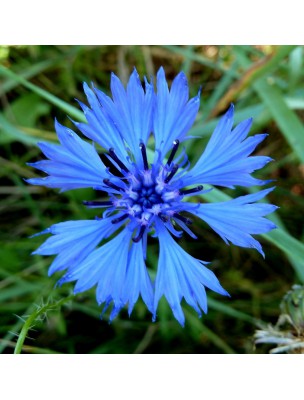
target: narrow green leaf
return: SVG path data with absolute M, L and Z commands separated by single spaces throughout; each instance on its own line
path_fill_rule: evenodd
M 66 62 L 66 60 L 74 56 L 82 50 L 83 46 L 70 46 L 69 50 L 59 55 L 52 58 L 31 64 L 27 67 L 20 68 L 20 71 L 15 71 L 15 73 L 23 78 L 23 79 L 28 80 L 41 73 L 61 63 Z M 20 83 L 13 78 L 8 78 L 3 82 L 1 83 L 0 92 L 0 96 L 15 88 Z M 85 46 L 85 49 L 88 49 L 88 46 Z
M 287 97 L 285 98 L 286 104 L 287 104 L 289 108 L 294 109 L 304 109 L 304 98 L 292 97 Z
M 188 76 L 189 73 L 191 68 L 192 62 L 193 61 L 189 58 L 185 58 L 181 68 L 182 71 Z M 193 51 L 194 46 L 190 45 L 188 46 L 187 47 L 188 51 L 191 52 Z
M 289 108 L 284 100 L 283 95 L 275 85 L 268 82 L 266 78 L 262 78 L 252 83 L 254 88 L 269 110 L 285 138 L 297 155 L 300 161 L 304 164 L 304 126 L 296 114 Z M 238 60 L 242 67 L 246 68 L 250 65 L 250 61 L 242 51 L 237 50 Z M 278 52 L 282 56 L 287 56 L 294 47 L 292 46 L 281 46 L 281 48 Z M 279 59 L 276 60 L 278 63 Z
M 58 62 L 58 60 L 57 60 L 51 59 L 53 60 L 45 60 L 39 63 L 34 64 L 24 71 L 23 71 L 17 74 L 26 80 L 30 79 L 35 76 L 49 68 Z M 18 82 L 14 79 L 8 79 L 1 83 L 0 94 L 2 95 L 15 88 L 18 84 Z
M 218 70 L 235 77 L 238 77 L 238 73 L 235 72 L 224 66 L 223 63 L 216 63 L 212 61 L 208 58 L 200 54 L 195 53 L 193 50 L 186 47 L 180 46 L 169 45 L 165 45 L 161 47 L 163 47 L 172 52 L 181 56 L 186 60 L 186 59 L 190 60 L 195 61 L 201 64 L 216 70 Z
M 235 74 L 237 70 L 236 66 L 238 65 L 235 63 L 233 63 L 230 68 L 231 73 L 224 73 L 222 77 L 218 82 L 214 90 L 206 102 L 207 103 L 203 105 L 202 110 L 204 117 L 207 117 L 212 109 L 216 106 L 217 103 L 225 93 L 228 89 L 232 83 L 234 78 L 234 72 Z
M 261 323 L 261 321 L 247 314 L 237 310 L 234 308 L 225 304 L 221 301 L 218 301 L 212 298 L 208 297 L 208 303 L 209 307 L 220 312 L 236 319 L 244 321 L 256 326 L 257 325 Z
M 263 101 L 268 107 L 273 117 L 293 150 L 298 156 L 299 160 L 304 164 L 304 127 L 297 115 L 286 105 L 281 93 L 277 87 L 271 85 L 264 80 L 258 81 L 254 85 Z
M 297 85 L 300 81 L 303 74 L 303 56 L 304 54 L 303 50 L 303 46 L 299 46 L 293 50 L 290 55 L 289 62 L 289 77 L 288 81 L 289 85 L 289 92 L 291 93 L 295 90 Z
M 263 129 L 267 123 L 267 122 L 271 116 L 271 114 L 269 110 L 265 108 L 264 104 L 262 102 L 257 104 L 242 108 L 237 108 L 235 111 L 234 123 L 237 124 L 242 121 L 249 118 L 253 118 L 253 128 L 258 128 L 258 126 L 263 126 Z M 210 121 L 203 121 L 201 117 L 189 131 L 189 135 L 201 137 L 209 137 L 212 133 L 216 126 L 219 121 L 220 117 L 211 119 Z M 294 97 L 287 96 L 289 97 L 283 97 L 287 107 L 294 110 L 304 110 L 304 98 Z M 203 106 L 203 115 L 205 116 L 209 109 L 208 105 L 206 110 Z
M 304 244 L 299 241 L 291 236 L 288 232 L 281 229 L 276 229 L 266 234 L 261 235 L 274 244 L 279 248 L 287 255 L 291 257 L 295 262 L 294 267 L 298 269 L 296 271 L 299 279 L 304 283 L 304 271 L 303 267 L 304 249 Z
M 0 141 L 1 144 L 9 142 L 16 140 L 21 142 L 27 145 L 32 145 L 37 143 L 37 138 L 31 137 L 33 136 L 28 135 L 21 131 L 6 120 L 6 118 L 0 112 L 0 130 L 1 134 Z
M 185 308 L 184 310 L 187 320 L 187 324 L 195 340 L 198 340 L 204 336 L 217 347 L 225 353 L 230 354 L 235 354 L 235 351 L 218 335 L 214 331 L 210 329 L 204 324 L 203 324 L 201 320 L 197 318 L 197 316 L 192 313 Z
M 253 75 L 251 81 L 252 86 L 254 82 L 255 81 L 259 78 L 265 77 L 265 76 L 270 74 L 280 66 L 281 61 L 289 55 L 297 46 L 293 45 L 291 46 L 276 46 L 276 49 L 274 54 L 264 66 L 256 70 L 256 71 Z M 250 61 L 248 59 L 248 62 L 244 63 L 242 66 L 246 68 L 250 67 L 252 65 Z M 242 50 L 242 46 L 234 46 L 234 50 L 239 49 L 237 50 L 241 50 L 241 54 L 244 54 Z M 237 51 L 238 57 L 240 53 L 240 52 Z
M 3 76 L 7 78 L 11 78 L 28 89 L 32 91 L 48 101 L 67 113 L 71 117 L 76 119 L 79 121 L 86 122 L 83 114 L 81 111 L 62 100 L 52 94 L 28 81 L 5 67 L 0 65 L 0 76 Z

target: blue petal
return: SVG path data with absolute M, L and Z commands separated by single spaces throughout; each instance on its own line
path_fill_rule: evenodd
M 140 294 L 147 307 L 152 314 L 153 310 L 153 290 L 151 282 L 144 260 L 143 252 L 143 248 L 141 243 L 137 243 L 133 244 L 130 250 L 128 260 L 128 264 L 125 281 L 123 288 L 123 292 L 122 297 L 124 304 L 129 303 L 128 311 L 130 315 L 136 302 Z
M 28 164 L 50 175 L 48 177 L 27 179 L 27 182 L 32 184 L 45 186 L 53 188 L 61 188 L 63 191 L 73 189 L 98 186 L 107 175 L 106 169 L 94 147 L 81 139 L 71 130 L 61 125 L 56 120 L 55 126 L 61 145 L 57 145 L 45 143 L 39 143 L 39 147 L 50 160 L 44 160 Z
M 205 267 L 203 262 L 194 258 L 187 253 L 176 243 L 168 232 L 161 223 L 158 223 L 157 230 L 159 238 L 160 248 L 158 267 L 155 285 L 154 312 L 154 318 L 155 320 L 157 307 L 160 298 L 164 295 L 168 301 L 175 317 L 183 327 L 185 320 L 181 305 L 182 297 L 192 307 L 196 310 L 199 315 L 201 314 L 200 309 L 207 313 L 207 302 L 205 286 L 218 293 L 225 295 L 229 294 L 223 289 L 218 280 L 212 271 Z
M 270 157 L 260 156 L 249 157 L 256 147 L 267 135 L 261 134 L 250 137 L 246 139 L 252 123 L 252 119 L 245 120 L 238 125 L 232 131 L 233 119 L 233 104 L 220 120 L 212 135 L 206 148 L 202 155 L 194 167 L 189 171 L 187 176 L 183 179 L 184 185 L 190 185 L 200 183 L 216 185 L 233 188 L 236 185 L 248 186 L 265 184 L 269 182 L 253 178 L 250 174 L 256 170 L 263 168 L 266 164 L 272 160 Z
M 270 188 L 253 194 L 242 196 L 226 202 L 200 204 L 198 208 L 192 212 L 197 214 L 203 220 L 217 233 L 219 234 L 226 243 L 230 242 L 241 247 L 255 248 L 264 256 L 260 243 L 251 236 L 253 234 L 262 234 L 276 228 L 276 224 L 262 217 L 276 210 L 276 206 L 269 204 L 255 204 L 254 202 L 266 196 L 274 188 Z
M 101 105 L 93 90 L 90 89 L 88 85 L 85 82 L 83 86 L 91 109 L 80 102 L 79 103 L 83 110 L 88 124 L 73 121 L 79 130 L 86 136 L 100 145 L 107 150 L 113 147 L 118 155 L 125 161 L 126 151 L 123 139 L 117 127 L 110 116 Z
M 120 225 L 112 224 L 110 220 L 114 217 L 107 219 L 89 220 L 71 221 L 59 223 L 52 226 L 42 233 L 50 233 L 54 235 L 50 237 L 32 254 L 49 255 L 58 254 L 49 269 L 49 275 L 61 270 L 74 267 L 88 256 L 102 240 L 108 237 L 120 227 Z
M 142 162 L 139 146 L 140 142 L 147 143 L 150 134 L 152 130 L 152 114 L 154 103 L 154 94 L 153 85 L 145 81 L 145 92 L 142 86 L 139 76 L 135 68 L 130 77 L 126 90 L 117 76 L 112 73 L 111 82 L 111 88 L 113 100 L 97 89 L 95 91 L 104 111 L 109 117 L 117 129 L 121 137 L 124 139 L 134 155 L 138 164 Z
M 199 94 L 188 102 L 189 96 L 189 92 L 187 79 L 184 73 L 182 72 L 176 76 L 169 91 L 165 75 L 163 68 L 160 68 L 157 74 L 157 88 L 156 105 L 154 119 L 153 129 L 155 137 L 155 145 L 162 155 L 164 157 L 171 147 L 174 140 L 177 139 L 181 141 L 183 140 L 186 134 L 193 124 L 199 108 Z
M 125 229 L 109 242 L 92 252 L 80 263 L 73 267 L 71 267 L 59 282 L 59 284 L 72 281 L 77 280 L 74 290 L 74 294 L 85 291 L 98 284 L 96 295 L 98 303 L 106 302 L 109 297 L 114 301 L 115 306 L 122 307 L 123 303 L 121 298 L 121 294 L 125 278 L 127 265 L 129 244 L 132 234 L 129 230 Z
M 154 90 L 152 85 L 145 79 L 145 93 L 144 91 L 138 74 L 135 68 L 127 85 L 127 96 L 133 127 L 134 134 L 131 130 L 131 135 L 127 141 L 131 143 L 134 139 L 138 140 L 142 140 L 146 144 L 149 136 L 152 130 L 152 115 L 153 105 L 155 98 Z

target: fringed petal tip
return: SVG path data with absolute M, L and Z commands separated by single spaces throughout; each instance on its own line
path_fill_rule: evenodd
M 35 169 L 36 162 L 27 162 L 26 165 L 32 167 L 34 167 Z M 25 178 L 22 179 L 26 182 L 27 182 L 27 179 Z
M 86 288 L 78 288 L 75 286 L 73 290 L 74 295 L 76 295 L 87 290 Z
M 105 302 L 102 312 L 100 314 L 100 319 L 103 320 L 104 320 L 104 316 L 110 305 L 113 303 L 113 305 L 110 315 L 107 322 L 109 323 L 110 325 L 117 316 L 123 307 L 123 305 L 122 304 L 116 305 L 113 302 L 113 299 L 112 299 Z M 99 304 L 100 305 L 103 303 Z
M 172 307 L 171 307 L 173 314 L 176 320 L 183 329 L 185 326 L 185 318 L 183 315 L 183 317 L 175 315 L 176 313 L 177 312 L 173 311 Z M 157 322 L 157 314 L 155 313 L 152 314 L 152 319 L 150 320 L 154 323 Z M 202 314 L 198 312 L 198 315 L 200 319 L 202 315 Z
M 28 183 L 29 184 L 36 184 L 34 183 L 33 183 L 33 179 L 37 179 L 37 178 L 22 178 L 24 182 Z M 37 163 L 28 163 L 27 165 L 31 166 L 31 167 L 35 168 L 34 165 L 35 164 Z M 38 180 L 39 179 L 41 178 L 38 178 Z
M 264 185 L 269 182 L 256 179 L 251 176 L 253 172 L 262 168 L 274 159 L 266 156 L 251 156 L 252 153 L 261 141 L 265 139 L 266 134 L 260 134 L 248 136 L 252 123 L 252 119 L 245 120 L 241 122 L 233 128 L 234 105 L 232 103 L 228 110 L 220 119 L 213 132 L 205 150 L 194 167 L 190 170 L 188 176 L 184 178 L 187 181 L 191 180 L 196 183 L 203 182 L 203 183 L 232 188 L 236 186 L 243 186 L 247 187 L 257 185 Z
M 64 275 L 62 278 L 58 280 L 55 284 L 55 288 L 60 288 L 65 282 L 66 284 L 66 281 L 64 277 Z
M 88 83 L 84 81 L 82 85 L 83 85 L 83 89 L 86 95 L 87 95 L 87 93 L 91 90 L 88 84 L 86 84 Z
M 274 179 L 270 179 L 268 180 L 257 180 L 257 183 L 256 184 L 260 186 L 264 186 L 275 182 L 277 181 Z
M 180 304 L 179 304 L 175 306 L 171 305 L 171 308 L 174 316 L 178 323 L 184 328 L 185 324 L 185 316 L 182 310 L 182 308 Z
M 196 96 L 196 97 L 200 98 L 201 96 L 203 86 L 201 85 L 200 84 L 198 91 L 198 92 Z
M 51 233 L 51 229 L 50 227 L 40 232 L 34 234 L 28 237 L 28 238 L 32 238 L 45 234 L 49 234 Z M 40 254 L 36 251 L 38 251 L 38 248 L 37 250 L 31 253 L 31 254 L 35 255 L 33 254 Z
M 51 277 L 56 271 L 51 269 L 51 267 L 50 267 L 47 273 L 48 277 Z M 56 288 L 57 282 L 56 282 L 54 286 L 54 288 Z
M 129 301 L 128 310 L 128 315 L 130 319 L 131 317 L 131 315 L 134 309 L 135 303 L 130 303 Z M 148 310 L 152 313 L 152 308 L 147 306 Z
M 225 115 L 227 115 L 227 117 L 232 117 L 234 113 L 234 107 L 235 109 L 234 103 L 230 103 L 229 109 L 227 111 Z
M 60 131 L 60 133 L 67 132 L 67 131 L 71 131 L 70 129 L 64 126 L 58 121 L 56 117 L 54 119 L 54 123 L 55 129 L 58 135 L 58 131 Z
M 217 292 L 220 294 L 227 297 L 231 298 L 231 296 L 228 291 L 226 291 L 223 287 L 221 291 L 222 292 Z

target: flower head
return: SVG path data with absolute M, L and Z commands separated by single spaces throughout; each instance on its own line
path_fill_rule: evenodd
M 186 76 L 182 72 L 177 75 L 169 90 L 164 71 L 161 67 L 157 74 L 156 89 L 146 80 L 143 88 L 136 69 L 132 73 L 125 89 L 118 77 L 112 74 L 111 81 L 112 99 L 93 86 L 83 85 L 90 107 L 79 102 L 88 123 L 73 122 L 82 134 L 105 149 L 110 166 L 106 167 L 94 146 L 81 138 L 74 132 L 56 122 L 55 127 L 61 145 L 39 143 L 40 148 L 48 159 L 29 164 L 49 175 L 43 178 L 28 179 L 28 183 L 67 190 L 89 187 L 106 194 L 106 199 L 83 202 L 87 207 L 101 209 L 96 220 L 72 221 L 55 224 L 41 233 L 53 234 L 34 253 L 44 255 L 57 255 L 49 270 L 49 274 L 59 271 L 67 270 L 58 283 L 76 281 L 74 293 L 82 292 L 96 285 L 97 302 L 107 307 L 112 303 L 111 321 L 127 303 L 130 314 L 140 295 L 155 319 L 159 300 L 164 295 L 168 301 L 176 319 L 183 325 L 184 315 L 180 304 L 183 299 L 199 313 L 207 311 L 206 287 L 222 295 L 228 295 L 212 271 L 206 267 L 207 263 L 192 257 L 179 246 L 172 236 L 180 237 L 184 231 L 192 237 L 197 238 L 189 227 L 195 217 L 201 218 L 225 241 L 243 247 L 254 247 L 263 255 L 261 244 L 250 235 L 268 232 L 276 226 L 263 216 L 275 210 L 275 205 L 255 203 L 273 189 L 269 189 L 221 203 L 199 204 L 190 201 L 190 197 L 207 192 L 203 185 L 217 185 L 226 187 L 260 185 L 267 183 L 252 177 L 251 173 L 271 161 L 269 157 L 250 155 L 259 143 L 265 138 L 264 134 L 247 137 L 252 120 L 245 120 L 233 129 L 233 105 L 220 120 L 205 150 L 193 168 L 189 170 L 189 162 L 184 150 L 180 151 L 181 144 L 195 119 L 199 108 L 200 94 L 189 100 L 189 91 Z M 150 235 L 159 239 L 159 258 L 155 284 L 151 281 L 146 265 L 147 242 Z M 149 148 L 148 141 L 152 135 L 155 143 L 154 153 Z M 104 245 L 102 241 L 114 233 L 115 237 Z

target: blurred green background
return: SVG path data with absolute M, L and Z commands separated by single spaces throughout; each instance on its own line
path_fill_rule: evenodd
M 31 353 L 262 353 L 270 351 L 269 345 L 254 345 L 253 336 L 257 328 L 278 321 L 280 300 L 294 283 L 304 283 L 303 213 L 304 197 L 304 78 L 303 59 L 304 51 L 302 46 L 264 46 L 0 46 L 0 221 L 0 351 L 12 354 L 19 338 L 18 352 Z M 141 76 L 155 75 L 160 65 L 164 66 L 169 82 L 182 69 L 189 78 L 190 94 L 194 96 L 202 84 L 201 109 L 190 133 L 200 138 L 186 142 L 188 157 L 195 161 L 202 151 L 220 116 L 232 101 L 235 105 L 235 123 L 253 116 L 254 122 L 251 134 L 268 132 L 269 136 L 259 147 L 255 153 L 270 156 L 276 160 L 254 175 L 263 179 L 274 179 L 277 187 L 267 200 L 281 207 L 272 217 L 280 228 L 268 234 L 259 237 L 266 255 L 264 260 L 256 251 L 227 245 L 203 223 L 195 225 L 194 231 L 201 238 L 197 241 L 185 236 L 180 243 L 194 257 L 212 261 L 211 267 L 231 296 L 230 300 L 209 292 L 209 312 L 201 319 L 185 304 L 186 324 L 182 329 L 174 319 L 166 301 L 161 301 L 156 324 L 151 322 L 151 317 L 142 302 L 138 302 L 130 319 L 124 309 L 112 324 L 100 319 L 101 308 L 96 305 L 94 290 L 71 298 L 72 283 L 55 289 L 55 284 L 60 274 L 48 279 L 47 272 L 52 258 L 30 255 L 46 238 L 29 236 L 57 222 L 95 217 L 96 211 L 85 209 L 81 200 L 95 198 L 92 190 L 78 190 L 61 194 L 56 190 L 26 185 L 23 179 L 39 175 L 25 163 L 43 158 L 35 143 L 40 140 L 57 142 L 53 126 L 55 117 L 63 124 L 73 127 L 67 115 L 79 121 L 83 117 L 74 98 L 86 101 L 82 88 L 82 81 L 93 82 L 108 94 L 110 74 L 113 70 L 125 82 L 135 65 Z M 218 201 L 248 193 L 242 187 L 235 190 L 216 190 L 204 198 L 210 201 Z M 148 264 L 152 272 L 156 268 L 158 247 L 156 241 L 151 241 Z

